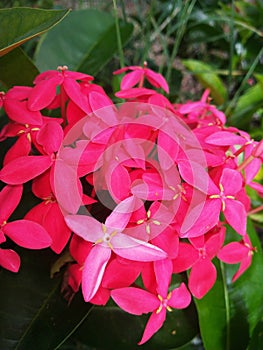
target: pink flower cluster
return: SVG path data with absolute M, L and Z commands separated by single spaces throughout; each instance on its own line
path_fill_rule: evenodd
M 66 66 L 39 74 L 34 81 L 34 87 L 16 86 L 0 94 L 0 105 L 10 120 L 0 132 L 0 141 L 13 137 L 14 142 L 4 157 L 0 180 L 5 184 L 0 193 L 1 205 L 1 226 L 0 236 L 2 247 L 7 237 L 20 246 L 31 249 L 51 248 L 57 255 L 67 248 L 74 261 L 68 265 L 65 283 L 74 294 L 81 288 L 85 301 L 104 306 L 111 297 L 119 307 L 132 314 L 151 313 L 139 345 L 143 344 L 163 326 L 167 312 L 188 307 L 192 296 L 201 299 L 213 286 L 218 275 L 212 260 L 216 257 L 227 264 L 241 264 L 233 277 L 234 282 L 250 265 L 256 248 L 252 246 L 247 229 L 247 218 L 251 210 L 251 204 L 245 188 L 250 187 L 263 197 L 263 186 L 253 181 L 262 164 L 262 142 L 253 141 L 247 133 L 232 127 L 227 127 L 225 114 L 212 106 L 207 89 L 200 101 L 174 105 L 158 91 L 144 85 L 151 86 L 169 93 L 169 87 L 164 78 L 145 66 L 133 66 L 118 70 L 115 74 L 125 73 L 121 83 L 121 89 L 116 95 L 122 103 L 114 105 L 101 86 L 94 84 L 91 76 L 77 72 L 70 72 Z M 32 192 L 40 201 L 20 220 L 7 221 L 20 202 L 24 183 L 32 183 Z M 19 270 L 20 258 L 13 249 L 0 248 L 0 266 L 14 272 Z M 176 286 L 171 284 L 172 276 L 190 270 L 187 287 L 184 282 Z M 226 244 L 226 225 L 230 225 L 240 237 L 237 241 Z

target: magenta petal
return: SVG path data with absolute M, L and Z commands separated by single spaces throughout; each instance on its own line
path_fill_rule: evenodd
M 111 256 L 111 249 L 103 247 L 100 245 L 95 245 L 91 250 L 84 264 L 82 276 L 82 290 L 85 302 L 87 302 L 93 298 L 97 291 L 101 283 L 104 273 L 107 264 Z
M 144 74 L 144 70 L 142 69 L 138 69 L 126 74 L 123 78 L 121 82 L 121 90 L 125 90 L 133 87 L 138 83 L 139 83 L 141 79 Z
M 82 204 L 82 187 L 79 179 L 77 175 L 77 171 L 75 167 L 69 165 L 61 159 L 56 159 L 55 165 L 52 169 L 54 173 L 54 193 L 58 202 L 60 206 L 68 212 L 75 214 L 78 210 Z
M 111 297 L 120 308 L 129 313 L 136 315 L 141 315 L 144 313 L 148 313 L 158 308 L 160 302 L 155 295 L 152 294 L 145 290 L 133 287 L 122 288 L 116 289 L 111 292 Z
M 173 269 L 173 265 L 171 260 L 169 259 L 161 259 L 163 260 L 155 261 L 154 264 L 154 271 L 156 276 L 157 286 L 157 293 L 161 295 L 164 299 L 166 297 L 170 283 Z
M 58 151 L 61 145 L 64 136 L 62 127 L 60 126 L 58 122 L 52 121 L 50 121 L 45 124 L 40 130 L 37 135 L 36 140 L 39 144 L 43 146 L 44 151 L 48 154 L 50 154 L 54 153 Z
M 14 145 L 9 148 L 5 155 L 3 165 L 5 165 L 15 159 L 24 156 L 28 156 L 31 150 L 31 143 L 27 136 L 30 134 L 22 134 L 17 140 L 14 144 Z
M 40 249 L 49 247 L 51 245 L 52 241 L 49 235 L 45 229 L 39 224 L 35 222 L 27 220 L 18 220 L 6 224 L 3 228 L 4 233 L 17 244 L 25 248 L 32 249 Z
M 10 249 L 1 249 L 0 247 L 0 266 L 2 266 L 4 268 L 13 272 L 18 272 L 18 271 L 20 267 L 20 258 L 18 254 L 14 251 Z
M 130 286 L 138 277 L 142 269 L 143 263 L 134 262 L 128 261 L 125 263 L 120 262 L 120 259 L 113 259 L 108 265 L 105 272 L 102 282 L 102 286 L 105 288 L 112 289 L 121 288 Z
M 222 261 L 229 264 L 233 264 L 240 263 L 244 257 L 248 256 L 249 249 L 241 243 L 239 242 L 232 242 L 226 245 L 218 252 L 217 257 Z
M 158 88 L 160 87 L 167 93 L 169 93 L 169 87 L 164 77 L 159 73 L 157 73 L 153 71 L 150 69 L 146 69 L 146 76 L 149 82 L 154 86 Z
M 166 309 L 164 308 L 162 308 L 160 312 L 158 314 L 155 312 L 153 312 L 148 321 L 141 340 L 138 344 L 141 345 L 148 341 L 162 326 L 165 320 L 166 316 Z
M 115 207 L 113 211 L 108 217 L 105 222 L 105 225 L 108 227 L 119 230 L 120 231 L 126 227 L 129 221 L 135 205 L 135 200 L 134 196 L 132 196 L 127 198 L 122 201 Z
M 23 187 L 20 185 L 15 186 L 11 186 L 7 185 L 1 190 L 0 195 L 1 210 L 0 213 L 0 222 L 1 224 L 8 219 L 13 212 L 16 208 L 19 203 L 22 196 Z
M 168 301 L 168 305 L 174 308 L 178 309 L 182 309 L 188 307 L 191 301 L 191 295 L 188 290 L 185 284 L 183 283 L 181 283 L 181 284 L 179 287 L 172 290 L 170 299 Z
M 252 256 L 250 255 L 249 257 L 249 255 L 243 260 L 242 261 L 238 270 L 233 277 L 232 280 L 234 282 L 250 267 L 252 260 Z
M 187 270 L 198 260 L 199 256 L 199 254 L 197 250 L 190 244 L 186 243 L 181 243 L 180 241 L 179 246 L 179 250 L 178 255 L 173 261 L 173 272 L 175 273 L 179 273 Z
M 130 260 L 147 262 L 150 261 L 154 261 L 166 258 L 167 254 L 159 248 L 151 244 L 135 239 L 124 234 L 119 234 L 111 238 L 111 240 L 113 247 L 114 252 L 118 255 L 122 257 Z
M 72 231 L 85 240 L 91 242 L 96 242 L 97 240 L 102 238 L 103 234 L 102 228 L 102 224 L 94 218 L 86 215 L 66 215 L 65 220 L 67 225 Z
M 219 130 L 221 131 L 217 132 L 216 132 L 208 136 L 205 140 L 205 142 L 214 145 L 224 146 L 235 145 L 243 145 L 246 141 L 244 137 L 239 136 L 232 132 Z
M 45 171 L 51 166 L 52 162 L 51 158 L 48 156 L 23 156 L 18 158 L 17 158 L 12 161 L 4 166 L 0 173 L 0 180 L 11 185 L 22 184 L 36 177 L 41 174 Z
M 37 83 L 37 84 L 32 90 L 29 96 L 28 101 L 28 107 L 33 111 L 37 111 L 42 109 L 49 105 L 54 99 L 56 96 L 56 87 L 61 84 L 64 78 L 60 75 L 56 74 L 57 75 L 54 75 L 50 78 Z
M 230 199 L 226 199 L 226 207 L 224 213 L 225 217 L 227 221 L 239 234 L 244 235 L 245 235 L 246 231 L 247 218 L 247 214 L 245 209 L 242 203 L 238 201 Z
M 181 227 L 180 237 L 197 237 L 202 235 L 207 232 L 215 226 L 219 221 L 219 216 L 221 208 L 221 199 L 207 199 L 205 203 L 198 205 L 192 209 L 186 214 L 185 219 Z
M 40 112 L 38 111 L 32 111 L 27 108 L 27 102 L 25 101 L 19 101 L 10 99 L 9 101 L 7 98 L 5 105 L 5 109 L 6 113 L 9 117 L 11 119 L 21 124 L 26 124 L 41 125 L 42 123 L 42 116 Z
M 223 171 L 220 181 L 220 182 L 223 186 L 224 190 L 224 194 L 227 195 L 229 194 L 232 195 L 239 192 L 241 190 L 243 181 L 242 176 L 238 171 L 231 169 L 225 168 Z
M 43 226 L 47 231 L 52 239 L 52 243 L 50 247 L 55 253 L 60 254 L 65 247 L 69 239 L 71 234 L 71 230 L 67 226 L 65 222 L 64 217 L 57 203 L 50 203 L 45 205 L 50 207 L 49 209 L 44 217 Z
M 78 83 L 74 80 L 70 78 L 65 78 L 64 81 L 63 86 L 67 94 L 74 103 L 85 112 L 88 114 L 90 112 L 90 108 L 87 97 L 81 91 L 79 83 Z
M 216 269 L 212 262 L 209 259 L 205 258 L 201 258 L 194 264 L 191 270 L 189 278 L 189 288 L 194 297 L 201 299 L 213 286 L 216 280 L 216 276 L 217 274 Z

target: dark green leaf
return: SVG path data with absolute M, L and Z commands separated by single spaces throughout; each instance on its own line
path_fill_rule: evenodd
M 27 8 L 12 8 L 8 9 L 0 9 L 0 57 L 13 49 L 18 46 L 32 38 L 43 33 L 51 28 L 64 18 L 68 14 L 69 10 L 47 10 Z
M 85 344 L 107 350 L 124 350 L 122 349 L 133 350 L 137 349 L 146 350 L 165 350 L 183 345 L 187 343 L 197 335 L 198 331 L 195 309 L 193 305 L 186 310 L 174 310 L 171 313 L 167 312 L 167 318 L 162 328 L 148 342 L 141 346 L 136 346 L 142 336 L 145 325 L 149 316 L 134 316 L 127 313 L 115 306 L 101 307 L 94 307 L 89 316 L 74 335 L 74 338 Z
M 223 104 L 225 101 L 227 96 L 227 92 L 225 87 L 219 76 L 215 73 L 214 72 L 214 68 L 209 65 L 197 60 L 187 59 L 189 60 L 183 60 L 183 63 L 186 67 L 188 69 L 192 72 L 203 86 L 210 89 L 212 97 L 217 104 Z
M 217 269 L 218 276 L 215 284 L 211 291 L 201 300 L 195 300 L 199 317 L 199 321 L 202 339 L 206 350 L 229 350 L 236 349 L 243 350 L 247 349 L 249 342 L 252 337 L 258 323 L 262 319 L 263 307 L 262 278 L 263 274 L 263 259 L 262 252 L 259 240 L 251 222 L 249 220 L 248 230 L 253 246 L 257 247 L 258 252 L 254 254 L 252 264 L 248 270 L 234 283 L 231 282 L 232 277 L 237 268 L 237 265 L 224 265 L 217 260 L 215 262 Z M 230 239 L 235 235 L 229 227 L 227 234 Z
M 32 85 L 35 77 L 39 72 L 38 70 L 31 60 L 20 47 L 16 48 L 0 58 L 0 80 L 8 89 L 15 85 Z
M 262 107 L 263 99 L 263 91 L 262 86 L 259 82 L 256 85 L 246 90 L 246 92 L 240 97 L 234 110 L 231 115 L 231 124 L 240 128 L 248 129 L 251 120 L 251 116 L 260 108 Z
M 50 279 L 49 274 L 49 270 L 52 263 L 56 258 L 53 254 L 46 250 L 38 251 L 27 251 L 17 248 L 15 249 L 20 253 L 22 260 L 21 269 L 18 274 L 13 274 L 5 270 L 1 270 L 0 277 L 1 288 L 0 291 L 0 317 L 1 321 L 0 334 L 0 349 L 9 350 L 9 349 L 26 350 L 32 349 L 45 350 L 54 349 L 72 330 L 85 316 L 90 308 L 89 304 L 84 303 L 81 295 L 76 295 L 69 307 L 60 292 L 61 284 L 61 279 Z
M 39 44 L 35 57 L 38 68 L 42 71 L 49 69 L 55 69 L 59 65 L 66 65 L 72 70 L 78 70 L 90 74 L 96 74 L 102 67 L 117 51 L 117 44 L 115 22 L 114 18 L 110 15 L 106 13 L 92 9 L 80 10 L 71 12 L 69 16 L 58 26 L 49 31 L 43 40 Z M 122 41 L 124 45 L 131 35 L 133 27 L 131 24 L 120 22 Z

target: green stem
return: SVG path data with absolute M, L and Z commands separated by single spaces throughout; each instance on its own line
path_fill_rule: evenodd
M 226 311 L 226 346 L 225 350 L 230 350 L 230 309 L 228 291 L 226 281 L 225 271 L 224 266 L 224 264 L 221 260 L 220 263 L 220 267 L 222 275 L 222 279 L 224 288 L 224 296 Z
M 86 319 L 90 313 L 93 309 L 94 305 L 93 304 L 85 315 L 72 330 L 58 345 L 54 348 L 54 350 L 58 350 L 72 335 L 81 325 Z
M 119 23 L 118 12 L 116 1 L 117 0 L 113 0 L 114 13 L 115 19 L 116 34 L 117 38 L 117 42 L 119 55 L 120 63 L 120 67 L 123 68 L 125 64 L 124 63 L 124 56 L 122 44 L 120 29 Z
M 186 29 L 186 26 L 189 19 L 192 11 L 196 2 L 196 0 L 192 0 L 190 3 L 190 0 L 187 0 L 182 11 L 182 13 L 180 17 L 180 24 L 181 24 L 177 32 L 175 43 L 172 51 L 168 66 L 166 75 L 166 79 L 168 83 L 169 84 L 171 76 L 172 68 L 175 58 L 178 52 L 179 47 Z
M 234 48 L 234 14 L 235 8 L 234 1 L 232 0 L 231 5 L 231 20 L 229 26 L 230 30 L 229 34 L 230 38 L 229 59 L 229 70 L 228 83 L 229 89 L 231 84 L 232 78 L 233 64 Z

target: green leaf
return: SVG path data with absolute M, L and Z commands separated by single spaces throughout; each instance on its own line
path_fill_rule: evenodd
M 34 77 L 40 72 L 38 70 L 31 60 L 19 46 L 0 58 L 0 80 L 8 89 L 15 85 L 25 85 L 29 86 L 33 84 Z
M 30 39 L 45 32 L 51 28 L 63 19 L 69 12 L 69 10 L 49 10 L 26 8 L 13 8 L 9 9 L 0 9 L 0 56 L 4 55 L 16 47 L 19 46 Z
M 222 81 L 219 76 L 215 73 L 214 72 L 215 69 L 211 66 L 200 61 L 189 59 L 187 60 L 183 60 L 183 63 L 186 67 L 188 69 L 194 74 L 199 81 L 205 88 L 209 88 L 211 92 L 211 94 L 215 102 L 220 105 L 224 103 L 226 99 L 227 96 L 227 92 L 225 87 Z
M 251 121 L 251 117 L 258 109 L 262 107 L 263 99 L 263 91 L 261 83 L 257 83 L 256 85 L 246 90 L 246 92 L 240 97 L 234 110 L 231 115 L 231 124 L 238 127 L 242 129 L 248 129 L 249 125 Z
M 14 274 L 6 270 L 2 269 L 0 273 L 0 281 L 1 285 L 0 294 L 0 317 L 1 321 L 0 334 L 0 349 L 10 350 L 8 349 L 24 350 L 33 349 L 44 350 L 55 349 L 63 339 L 65 339 L 79 323 L 89 312 L 90 305 L 84 302 L 81 293 L 75 297 L 69 306 L 60 293 L 61 283 L 61 278 L 55 279 L 50 279 L 49 274 L 49 269 L 56 256 L 47 250 L 35 251 L 28 251 L 18 248 L 14 248 L 20 254 L 22 262 L 21 268 L 18 274 Z
M 141 338 L 149 315 L 137 316 L 131 315 L 125 312 L 118 307 L 110 303 L 110 306 L 104 307 L 94 307 L 89 316 L 82 324 L 76 332 L 73 337 L 77 340 L 87 345 L 109 350 L 121 350 L 125 349 L 130 350 L 153 350 L 151 349 L 165 350 L 183 345 L 187 343 L 197 335 L 198 329 L 195 310 L 193 305 L 185 310 L 173 310 L 173 312 L 167 312 L 167 317 L 163 326 L 148 342 L 141 346 L 136 346 Z
M 262 278 L 263 274 L 263 257 L 260 242 L 250 220 L 248 221 L 248 230 L 253 246 L 257 248 L 258 252 L 254 254 L 252 264 L 248 270 L 234 283 L 230 282 L 238 266 L 234 265 L 224 265 L 215 258 L 215 264 L 217 268 L 217 280 L 214 286 L 208 294 L 202 300 L 195 300 L 198 312 L 201 335 L 206 350 L 230 350 L 235 349 L 246 350 L 250 340 L 253 336 L 258 323 L 262 319 L 263 307 Z M 231 240 L 235 235 L 230 227 L 226 233 Z
M 118 50 L 117 43 L 115 23 L 115 18 L 106 13 L 92 9 L 86 9 L 71 12 L 69 16 L 58 26 L 49 31 L 45 37 L 39 44 L 35 58 L 38 68 L 42 71 L 50 69 L 55 69 L 59 65 L 67 65 L 71 70 L 75 70 L 94 75 L 99 71 Z M 122 43 L 125 44 L 132 34 L 133 27 L 131 24 L 120 22 L 120 27 Z

